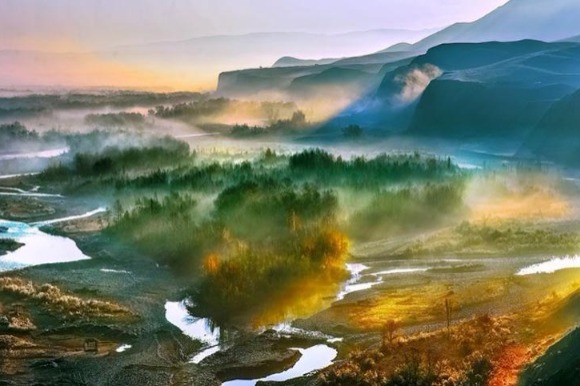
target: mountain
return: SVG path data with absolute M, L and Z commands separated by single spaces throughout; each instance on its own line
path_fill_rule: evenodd
M 533 131 L 525 141 L 520 151 L 520 155 L 525 156 L 539 157 L 545 159 L 553 160 L 565 164 L 577 166 L 580 164 L 580 90 L 579 90 L 559 100 L 553 104 L 543 116 Z
M 218 81 L 217 94 L 224 96 L 236 97 L 259 94 L 281 94 L 291 98 L 293 92 L 298 91 L 296 85 L 298 84 L 312 90 L 317 83 L 307 84 L 309 80 L 325 78 L 325 85 L 330 86 L 328 74 L 333 74 L 332 78 L 336 82 L 332 85 L 335 89 L 345 87 L 351 90 L 353 85 L 351 70 L 362 72 L 371 77 L 372 81 L 367 82 L 369 76 L 360 76 L 361 82 L 356 86 L 356 90 L 362 90 L 373 84 L 379 85 L 387 69 L 392 70 L 398 66 L 408 64 L 415 55 L 411 52 L 380 52 L 378 53 L 335 60 L 328 64 L 322 64 L 291 66 L 277 66 L 270 68 L 251 69 L 222 72 L 219 76 Z M 342 79 L 336 75 L 340 73 L 349 74 L 348 79 Z M 297 93 L 304 97 L 304 91 Z M 338 69 L 336 71 L 327 72 L 332 69 Z M 299 78 L 314 76 L 309 78 L 299 79 Z
M 297 60 L 281 62 L 285 65 L 297 67 L 295 71 L 299 76 L 305 75 L 302 71 L 308 71 L 311 76 L 313 70 L 298 70 L 298 67 L 306 67 L 312 65 L 331 65 L 335 67 L 351 65 L 386 64 L 418 56 L 427 61 L 443 62 L 439 66 L 445 71 L 457 70 L 457 66 L 473 57 L 473 66 L 477 61 L 480 66 L 488 65 L 495 60 L 505 60 L 534 49 L 531 40 L 553 41 L 569 38 L 580 34 L 580 24 L 575 21 L 580 19 L 580 1 L 574 0 L 512 0 L 503 6 L 498 8 L 480 19 L 470 23 L 458 23 L 433 34 L 414 44 L 399 43 L 371 54 L 340 59 L 331 63 L 310 61 L 305 62 Z M 254 91 L 260 92 L 264 90 L 282 92 L 293 82 L 285 72 L 279 75 L 285 79 L 275 80 L 276 74 L 267 70 L 268 75 L 262 75 L 256 70 L 249 70 L 249 72 L 233 71 L 222 74 L 218 83 L 218 92 L 225 95 L 230 93 L 239 94 L 240 90 L 252 92 L 251 84 L 257 84 L 260 88 Z M 498 51 L 494 48 L 490 50 L 490 46 L 453 46 L 454 52 L 448 47 L 444 50 L 429 50 L 445 43 L 478 42 L 498 41 L 502 42 L 528 40 L 526 44 L 504 46 L 504 51 Z M 255 82 L 256 78 L 269 78 L 267 86 L 262 82 Z M 321 73 L 329 68 L 318 68 L 315 73 Z M 442 55 L 450 55 L 446 60 Z M 419 55 L 429 52 L 425 57 Z M 282 89 L 275 89 L 281 85 Z
M 404 43 L 398 43 L 387 48 L 382 50 L 378 51 L 378 53 L 397 52 L 404 52 L 413 51 L 413 46 L 412 44 L 403 42 Z
M 325 85 L 337 89 L 345 88 L 352 91 L 352 86 L 361 91 L 371 84 L 379 84 L 387 71 L 408 63 L 412 60 L 412 53 L 380 53 L 375 55 L 368 55 L 338 60 L 329 64 L 325 64 L 289 67 L 284 66 L 278 67 L 230 71 L 220 73 L 218 81 L 217 94 L 222 96 L 233 97 L 255 96 L 259 94 L 268 95 L 281 95 L 290 98 L 294 95 L 306 96 L 308 89 L 313 91 L 316 85 L 321 86 L 321 79 Z M 316 93 L 323 93 L 326 91 L 321 89 Z M 345 75 L 344 79 L 340 74 Z M 357 76 L 353 75 L 357 71 Z
M 415 56 L 415 52 L 408 49 L 407 44 L 399 44 L 390 49 L 384 50 L 374 53 L 360 56 L 340 58 L 318 59 L 309 60 L 307 59 L 300 59 L 292 57 L 284 57 L 279 59 L 272 67 L 299 67 L 319 65 L 327 65 L 332 64 L 337 66 L 346 65 L 384 64 L 391 63 L 398 60 Z M 400 50 L 396 51 L 395 47 L 400 47 Z
M 99 56 L 118 62 L 125 63 L 149 70 L 177 74 L 182 77 L 200 78 L 205 79 L 215 86 L 216 77 L 219 73 L 242 68 L 268 68 L 280 57 L 304 58 L 336 58 L 357 56 L 373 52 L 383 47 L 385 42 L 397 42 L 401 39 L 413 38 L 413 42 L 428 34 L 428 31 L 382 30 L 372 30 L 332 35 L 305 33 L 257 33 L 242 35 L 201 37 L 178 42 L 163 42 L 137 46 L 126 46 L 100 52 Z M 301 67 L 332 62 L 331 60 L 300 62 Z M 288 67 L 288 59 L 277 62 L 277 67 Z
M 323 65 L 330 64 L 339 60 L 338 58 L 318 59 L 311 59 L 313 60 L 305 59 L 301 59 L 289 56 L 285 56 L 277 60 L 272 66 L 273 68 L 280 67 L 291 67 L 306 66 Z
M 435 29 L 415 31 L 411 30 L 384 29 L 380 30 L 373 30 L 334 35 L 325 35 L 328 39 L 320 43 L 324 48 L 314 52 L 309 56 L 318 58 L 323 57 L 325 50 L 330 46 L 338 44 L 342 49 L 334 49 L 334 52 L 344 51 L 344 47 L 358 47 L 360 52 L 356 55 L 343 55 L 339 58 L 309 59 L 305 59 L 292 56 L 283 56 L 274 63 L 273 67 L 281 67 L 304 66 L 328 64 L 338 61 L 342 59 L 347 60 L 358 58 L 362 56 L 374 57 L 376 62 L 380 61 L 381 55 L 375 55 L 374 53 L 377 49 L 362 51 L 361 49 L 368 46 L 370 42 L 378 42 L 382 41 L 386 43 L 396 41 L 396 43 L 387 49 L 376 52 L 378 54 L 407 51 L 411 51 L 412 43 L 417 41 L 432 33 L 441 30 L 437 28 Z M 305 42 L 306 46 L 318 45 L 315 38 L 313 41 Z
M 578 36 L 575 36 L 560 40 L 563 42 L 573 42 L 580 43 L 580 35 L 576 35 Z
M 416 58 L 410 66 L 435 65 L 444 73 L 430 82 L 421 96 L 409 126 L 409 132 L 414 134 L 456 138 L 501 136 L 521 138 L 535 127 L 553 103 L 580 87 L 580 75 L 577 71 L 580 65 L 580 45 L 571 43 L 548 43 L 526 40 L 518 42 L 501 43 L 497 42 L 442 45 L 429 50 L 427 54 Z
M 542 356 L 538 358 L 530 365 L 526 367 L 522 373 L 518 382 L 518 386 L 555 386 L 572 385 L 577 384 L 580 377 L 580 358 L 578 354 L 580 351 L 580 328 L 576 328 L 562 338 L 548 349 Z M 577 300 L 576 307 L 580 305 Z
M 281 57 L 305 58 L 338 58 L 364 55 L 378 50 L 390 42 L 397 43 L 402 39 L 415 41 L 429 34 L 429 30 L 420 31 L 390 30 L 386 29 L 330 35 L 320 34 L 284 32 L 285 33 L 257 33 L 242 35 L 232 35 L 201 37 L 177 42 L 162 42 L 136 46 L 124 46 L 102 51 L 102 54 L 133 60 L 174 60 L 191 59 L 188 66 L 197 66 L 197 63 L 206 64 L 212 63 L 222 67 L 226 64 L 229 68 L 232 63 L 244 62 L 233 69 L 269 66 Z
M 341 67 L 331 67 L 321 72 L 303 76 L 293 79 L 288 88 L 288 92 L 296 97 L 302 96 L 307 98 L 318 96 L 322 98 L 329 95 L 330 89 L 335 96 L 343 90 L 355 93 L 359 93 L 371 86 L 375 82 L 380 78 L 375 74 L 358 69 Z
M 412 45 L 412 50 L 423 52 L 432 47 L 446 43 L 469 42 L 502 41 L 514 41 L 528 39 L 547 41 L 556 41 L 580 34 L 580 2 L 576 0 L 512 0 L 481 18 L 471 23 L 457 23 L 431 35 Z
M 458 43 L 437 46 L 399 66 L 387 70 L 380 84 L 349 105 L 326 124 L 324 129 L 328 132 L 349 124 L 356 123 L 378 134 L 401 132 L 414 136 L 448 139 L 504 139 L 522 142 L 543 118 L 554 104 L 580 88 L 580 44 L 565 42 L 552 43 L 530 40 L 512 42 Z

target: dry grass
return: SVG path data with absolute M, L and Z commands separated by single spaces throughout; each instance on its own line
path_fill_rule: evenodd
M 493 366 L 494 353 L 507 344 L 512 333 L 513 322 L 509 317 L 495 318 L 485 316 L 474 318 L 451 327 L 450 331 L 443 329 L 429 333 L 418 333 L 408 336 L 400 336 L 396 341 L 381 348 L 354 352 L 345 360 L 320 373 L 321 384 L 338 386 L 343 385 L 355 386 L 360 385 L 375 386 L 412 384 L 417 385 L 467 385 L 469 379 L 480 377 L 484 381 Z
M 393 289 L 383 292 L 379 296 L 345 308 L 349 313 L 352 325 L 371 331 L 378 329 L 389 320 L 397 320 L 402 327 L 393 343 L 383 344 L 382 348 L 368 348 L 351 352 L 347 359 L 334 365 L 320 374 L 320 381 L 322 385 L 344 386 L 443 385 L 514 385 L 522 367 L 544 352 L 546 348 L 570 327 L 560 316 L 580 287 L 577 270 L 571 269 L 548 275 L 533 275 L 528 277 L 492 278 L 454 283 L 428 283 L 424 285 Z M 454 310 L 453 323 L 448 331 L 444 326 L 444 298 L 451 298 Z M 415 325 L 423 329 L 418 332 L 403 328 L 407 325 Z M 494 316 L 482 311 L 487 309 L 493 310 Z M 462 315 L 480 315 L 461 319 Z
M 345 307 L 352 325 L 364 330 L 379 330 L 387 319 L 397 320 L 403 326 L 409 326 L 440 321 L 445 318 L 445 299 L 449 298 L 453 305 L 453 313 L 457 314 L 463 310 L 477 305 L 500 301 L 506 293 L 509 282 L 504 279 L 499 278 L 478 281 L 474 283 L 434 281 L 419 285 L 391 287 L 383 291 L 377 296 L 362 302 Z
M 0 293 L 9 294 L 21 298 L 39 303 L 54 313 L 65 319 L 70 319 L 74 320 L 79 319 L 96 318 L 108 318 L 131 315 L 129 310 L 115 303 L 108 301 L 93 299 L 84 299 L 74 295 L 66 293 L 59 288 L 51 284 L 47 284 L 37 285 L 30 281 L 15 277 L 0 277 Z

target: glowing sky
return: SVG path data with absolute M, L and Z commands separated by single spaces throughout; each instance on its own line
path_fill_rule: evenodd
M 475 20 L 501 5 L 508 0 L 0 0 L 0 88 L 72 87 L 97 87 L 214 90 L 219 72 L 259 66 L 269 66 L 281 57 L 288 55 L 305 58 L 340 57 L 362 55 L 382 49 L 401 41 L 414 42 L 432 33 L 434 28 L 442 28 L 455 22 Z M 186 47 L 176 43 L 197 37 L 276 32 L 302 32 L 322 34 L 335 34 L 379 29 L 402 29 L 419 31 L 420 38 L 399 38 L 398 32 L 388 32 L 387 37 L 364 34 L 364 39 L 349 43 L 343 37 L 335 38 L 334 44 L 320 43 L 316 45 L 310 37 L 295 38 L 292 44 L 278 36 L 265 43 L 252 36 L 241 45 L 238 38 L 217 38 L 189 40 Z
M 330 33 L 386 28 L 421 29 L 445 26 L 458 21 L 471 21 L 503 4 L 507 0 L 49 0 L 0 0 L 0 49 L 33 49 L 47 51 L 74 51 L 159 41 L 188 39 L 192 37 L 221 34 L 240 34 L 254 32 L 294 31 Z

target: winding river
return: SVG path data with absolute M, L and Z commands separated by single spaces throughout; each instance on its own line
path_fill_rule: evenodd
M 318 370 L 323 369 L 331 365 L 337 355 L 337 351 L 335 349 L 323 344 L 304 349 L 300 348 L 295 348 L 291 349 L 301 352 L 301 357 L 300 358 L 293 367 L 285 371 L 278 373 L 276 373 L 264 378 L 249 380 L 234 380 L 222 383 L 222 386 L 253 386 L 259 381 L 267 381 L 280 382 L 289 380 L 300 377 Z
M 517 273 L 518 276 L 523 276 L 537 274 L 548 274 L 556 272 L 562 270 L 567 269 L 580 268 L 580 255 L 574 255 L 576 256 L 560 257 L 554 257 L 550 260 L 539 263 L 520 269 Z
M 83 253 L 72 239 L 48 234 L 40 230 L 42 226 L 90 217 L 106 211 L 105 207 L 97 209 L 85 213 L 27 224 L 23 222 L 0 220 L 0 239 L 12 239 L 21 244 L 19 248 L 0 257 L 0 273 L 37 265 L 63 263 L 91 259 Z M 189 337 L 202 343 L 204 348 L 189 361 L 197 364 L 224 348 L 220 339 L 220 328 L 214 328 L 208 319 L 192 317 L 188 312 L 186 302 L 169 302 L 165 303 L 165 316 L 168 322 L 174 325 Z M 290 369 L 258 379 L 225 381 L 224 386 L 247 386 L 254 385 L 259 381 L 283 381 L 296 378 L 327 367 L 336 359 L 337 351 L 332 347 L 332 343 L 338 342 L 341 338 L 325 337 L 328 344 L 318 344 L 308 348 L 292 348 L 301 354 L 300 358 Z M 350 294 L 370 289 L 382 283 L 385 277 L 391 275 L 425 274 L 433 267 L 425 266 L 394 266 L 389 269 L 380 271 L 363 264 L 354 263 L 345 265 L 350 274 L 350 279 L 344 283 L 334 300 L 340 301 Z M 546 274 L 569 268 L 580 268 L 580 256 L 556 257 L 526 265 L 520 264 L 514 274 L 519 275 Z M 28 191 L 17 188 L 0 188 L 0 195 L 51 197 L 61 197 L 60 195 L 39 193 L 35 189 Z M 292 327 L 290 322 L 271 327 L 283 334 L 304 333 Z M 132 348 L 128 345 L 120 345 L 116 351 L 121 353 Z M 112 273 L 127 273 L 127 271 L 108 270 Z
M 0 218 L 0 239 L 11 239 L 23 245 L 21 247 L 0 257 L 0 272 L 4 272 L 38 265 L 47 264 L 64 263 L 90 259 L 78 247 L 74 241 L 66 237 L 50 235 L 40 230 L 40 226 L 89 217 L 101 212 L 105 211 L 104 207 L 99 209 L 75 216 L 64 217 L 32 224 L 28 224 L 21 222 L 2 220 Z
M 350 274 L 350 278 L 344 282 L 334 301 L 342 301 L 347 295 L 362 291 L 368 290 L 384 282 L 386 276 L 397 275 L 427 274 L 439 266 L 452 267 L 458 264 L 465 264 L 464 260 L 445 259 L 434 261 L 425 261 L 415 266 L 397 266 L 384 270 L 378 270 L 366 265 L 358 263 L 347 264 L 346 268 Z M 208 357 L 225 348 L 220 345 L 219 329 L 212 329 L 210 321 L 206 319 L 193 317 L 188 313 L 185 301 L 181 302 L 166 302 L 165 307 L 167 320 L 178 328 L 185 334 L 193 339 L 202 342 L 204 348 L 191 359 L 191 363 L 199 363 Z M 292 349 L 300 352 L 301 356 L 294 366 L 288 370 L 268 376 L 264 378 L 247 380 L 241 379 L 224 382 L 222 386 L 253 386 L 259 381 L 284 381 L 296 378 L 328 367 L 336 359 L 337 351 L 330 344 L 341 341 L 341 338 L 325 337 L 328 344 L 319 344 L 306 349 L 298 348 Z M 575 268 L 580 268 L 580 256 L 556 257 L 538 262 L 538 258 L 530 259 L 518 259 L 514 264 L 519 267 L 513 274 L 518 275 L 547 274 L 561 270 Z M 292 327 L 291 322 L 285 322 L 271 328 L 279 332 L 291 335 L 295 333 L 304 333 L 304 331 Z M 488 263 L 485 259 L 479 261 Z M 428 266 L 424 265 L 426 263 L 433 264 Z
M 204 344 L 205 348 L 191 359 L 190 362 L 197 364 L 206 358 L 218 352 L 222 349 L 219 338 L 220 334 L 219 328 L 212 328 L 210 321 L 204 318 L 196 318 L 191 316 L 188 312 L 186 302 L 168 302 L 165 303 L 166 318 L 169 322 L 177 327 L 186 335 Z M 234 380 L 223 383 L 224 386 L 250 386 L 254 385 L 259 381 L 283 381 L 299 377 L 315 371 L 320 370 L 330 365 L 337 356 L 337 350 L 325 344 L 319 344 L 306 349 L 296 348 L 291 349 L 301 353 L 299 360 L 288 370 L 278 373 L 272 374 L 264 378 L 249 380 Z M 281 324 L 273 328 L 280 332 L 287 332 L 291 334 L 295 329 L 287 324 Z M 336 338 L 328 337 L 329 343 L 337 341 Z
M 37 158 L 54 158 L 65 154 L 69 151 L 69 147 L 61 147 L 63 148 L 52 149 L 26 153 L 22 153 L 4 154 L 0 155 L 0 160 L 28 159 Z
M 229 381 L 222 384 L 224 386 L 253 386 L 259 381 L 284 381 L 300 377 L 313 372 L 321 370 L 331 365 L 336 358 L 337 352 L 330 344 L 339 342 L 343 339 L 314 332 L 301 330 L 292 326 L 291 321 L 287 321 L 274 326 L 268 327 L 283 334 L 311 334 L 325 338 L 328 344 L 319 344 L 305 349 L 301 348 L 291 348 L 301 353 L 300 358 L 290 369 L 258 379 L 241 379 Z M 206 358 L 218 352 L 224 348 L 220 343 L 220 330 L 213 327 L 209 319 L 192 317 L 188 312 L 186 301 L 176 302 L 167 301 L 165 305 L 165 315 L 167 320 L 182 331 L 187 336 L 202 343 L 204 348 L 189 361 L 198 364 Z M 339 301 L 343 299 L 349 294 L 369 289 L 383 282 L 383 276 L 398 274 L 406 274 L 416 272 L 425 272 L 429 268 L 400 268 L 372 273 L 365 273 L 372 268 L 364 264 L 350 263 L 345 265 L 351 277 L 344 283 L 334 301 Z
M 198 364 L 206 358 L 218 352 L 223 348 L 220 343 L 220 328 L 213 328 L 209 319 L 192 317 L 188 312 L 186 301 L 176 302 L 167 301 L 165 305 L 165 316 L 168 321 L 179 329 L 187 336 L 202 343 L 205 347 L 189 361 Z M 307 348 L 291 348 L 301 353 L 299 360 L 288 370 L 270 375 L 264 378 L 247 380 L 234 380 L 223 383 L 224 386 L 253 386 L 259 381 L 284 381 L 302 376 L 325 368 L 332 364 L 337 355 L 337 350 L 326 344 L 320 344 Z M 376 280 L 360 284 L 360 280 L 368 275 L 361 274 L 371 268 L 362 264 L 347 264 L 346 268 L 350 274 L 350 279 L 344 283 L 341 290 L 337 295 L 335 300 L 342 300 L 347 294 L 371 288 L 382 282 L 382 275 L 373 277 Z M 303 334 L 308 332 L 292 327 L 290 321 L 270 327 L 278 332 L 288 334 L 298 333 Z M 324 336 L 329 344 L 339 342 L 342 338 L 336 338 L 318 333 L 317 335 Z M 386 275 L 392 272 L 382 272 Z

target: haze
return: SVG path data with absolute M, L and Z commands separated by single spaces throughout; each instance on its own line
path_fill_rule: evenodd
M 141 386 L 193 385 L 198 386 L 496 386 L 580 385 L 580 0 L 419 0 L 230 0 L 0 0 L 0 385 Z
M 446 0 L 418 0 L 411 2 L 403 0 L 368 0 L 363 6 L 352 0 L 329 1 L 283 0 L 279 1 L 253 0 L 194 1 L 182 0 L 164 1 L 54 0 L 49 3 L 36 0 L 0 0 L 0 86 L 9 89 L 112 87 L 119 88 L 190 90 L 215 90 L 219 73 L 243 68 L 268 67 L 283 56 L 313 59 L 359 56 L 378 51 L 400 42 L 415 43 L 439 29 L 456 22 L 474 20 L 501 5 L 505 0 L 460 1 Z
M 367 0 L 362 7 L 360 2 L 351 0 L 323 0 L 314 2 L 305 0 L 283 0 L 279 1 L 257 0 L 235 1 L 185 0 L 159 1 L 149 0 L 131 1 L 89 0 L 80 2 L 73 0 L 54 0 L 49 3 L 33 0 L 1 0 L 0 5 L 0 49 L 38 49 L 51 51 L 84 48 L 101 48 L 126 44 L 136 44 L 154 41 L 187 39 L 197 36 L 224 34 L 240 34 L 256 32 L 291 31 L 326 33 L 338 33 L 350 31 L 389 28 L 420 29 L 442 27 L 457 21 L 469 21 L 477 18 L 506 2 L 505 0 L 483 0 L 475 2 L 468 0 L 416 0 L 411 2 L 404 0 Z

